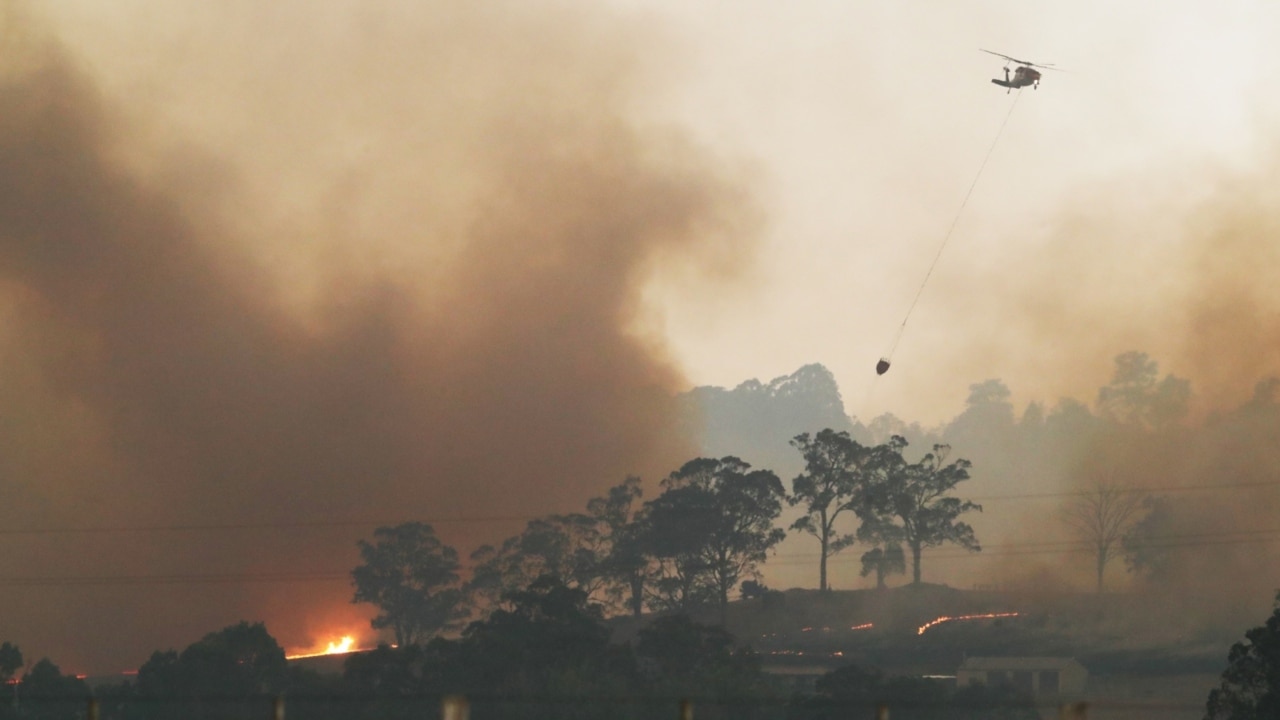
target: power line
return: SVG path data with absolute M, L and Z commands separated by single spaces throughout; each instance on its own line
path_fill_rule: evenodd
M 116 575 L 48 577 L 34 576 L 0 577 L 0 587 L 68 587 L 93 586 L 174 585 L 234 584 L 249 583 L 281 583 L 350 581 L 350 572 L 283 572 L 279 573 L 175 574 L 149 575 Z
M 190 585 L 276 583 L 325 583 L 350 580 L 350 571 L 299 571 L 283 572 L 201 574 L 116 575 L 50 577 L 32 576 L 0 577 L 0 588 L 45 587 Z M 1280 528 L 1272 529 L 1156 536 L 1148 547 L 1155 549 L 1184 550 L 1280 541 Z M 971 553 L 954 551 L 929 554 L 925 556 L 930 562 L 954 560 L 1012 557 L 1039 555 L 1092 554 L 1097 549 L 1082 541 L 1009 544 L 989 547 L 980 552 Z M 797 555 L 775 556 L 775 561 L 763 563 L 765 566 L 802 565 L 816 562 L 817 554 L 810 558 Z M 859 560 L 851 556 L 832 555 L 827 562 L 832 565 L 849 565 Z M 462 564 L 459 569 L 474 570 L 476 565 Z
M 80 527 L 66 526 L 22 528 L 0 528 L 0 537 L 8 536 L 74 534 L 114 534 L 255 530 L 278 530 L 347 527 L 378 527 L 398 524 L 384 519 L 363 518 L 304 521 L 281 521 L 214 523 L 164 524 L 129 526 L 94 526 Z M 1265 482 L 1176 486 L 1122 487 L 1117 491 L 1155 494 L 1164 493 L 1241 490 L 1280 487 L 1280 480 Z M 523 522 L 571 513 L 550 513 L 541 515 L 493 515 L 459 516 L 417 519 L 413 521 L 434 525 L 461 524 L 489 524 Z M 966 499 L 977 502 L 1054 499 L 1089 496 L 1090 490 L 978 496 Z
M 298 529 L 341 527 L 377 527 L 398 524 L 380 519 L 338 519 L 328 520 L 216 523 L 165 524 L 130 526 L 109 526 L 25 528 L 0 528 L 0 536 L 42 535 L 53 534 L 119 534 L 165 532 Z M 547 517 L 547 515 L 514 515 L 502 516 L 494 515 L 433 518 L 413 521 L 436 525 L 496 523 L 525 521 Z
M 1116 488 L 1117 492 L 1128 493 L 1167 493 L 1224 490 L 1238 490 L 1271 487 L 1280 487 L 1280 481 L 1269 481 L 1265 482 L 1200 485 L 1170 486 L 1142 487 L 1137 486 Z M 985 502 L 990 501 L 1036 499 L 1050 499 L 1068 497 L 1085 497 L 1091 495 L 1094 491 L 1088 490 L 1068 491 L 984 496 L 969 498 L 969 500 Z
M 1181 546 L 1183 540 L 1217 540 L 1242 536 L 1249 537 L 1275 535 L 1280 539 L 1280 528 L 1272 529 L 1216 531 L 1212 532 L 1158 535 L 1145 538 L 1146 547 L 1156 548 Z M 1056 549 L 1069 549 L 1082 547 L 1092 550 L 1094 546 L 1091 541 L 1073 539 L 1073 540 L 1007 543 L 995 545 L 984 545 L 981 552 L 988 555 L 993 551 L 1011 549 L 1022 550 L 1030 548 L 1040 548 L 1048 551 Z M 772 556 L 776 558 L 819 558 L 822 552 L 782 553 Z
M 1062 546 L 1050 547 L 1030 545 L 1024 548 L 1010 546 L 993 550 L 987 549 L 977 552 L 951 552 L 931 553 L 925 556 L 930 562 L 940 560 L 980 559 L 1038 555 L 1045 556 L 1054 556 L 1068 554 L 1092 554 L 1096 552 L 1095 547 L 1082 543 L 1069 544 L 1064 542 Z M 1275 535 L 1260 537 L 1237 537 L 1189 542 L 1172 542 L 1150 545 L 1152 549 L 1184 550 L 1257 543 L 1268 543 L 1280 541 L 1280 531 L 1275 531 Z M 827 564 L 848 565 L 861 560 L 850 556 L 830 556 Z M 777 565 L 804 565 L 817 561 L 793 559 L 770 564 Z

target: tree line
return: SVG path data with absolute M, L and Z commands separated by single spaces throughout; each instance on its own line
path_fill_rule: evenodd
M 1177 422 L 1186 415 L 1189 391 L 1185 381 L 1157 375 L 1155 363 L 1139 352 L 1119 356 L 1113 381 L 1099 393 L 1097 414 L 1069 399 L 1046 413 L 1034 403 L 1015 421 L 1004 384 L 992 380 L 972 386 L 967 410 L 941 433 L 926 433 L 883 418 L 872 429 L 884 442 L 867 441 L 867 434 L 829 429 L 791 438 L 805 465 L 786 491 L 777 475 L 732 457 L 694 459 L 662 481 L 658 497 L 646 500 L 638 478 L 627 478 L 577 512 L 534 519 L 519 534 L 473 552 L 466 573 L 459 555 L 422 522 L 380 528 L 358 544 L 362 562 L 353 570 L 354 600 L 376 605 L 375 627 L 390 631 L 398 644 L 350 657 L 340 677 L 323 677 L 290 666 L 262 624 L 241 623 L 205 637 L 184 650 L 155 652 L 132 681 L 96 688 L 104 718 L 206 718 L 267 716 L 264 698 L 283 693 L 293 698 L 288 717 L 416 718 L 443 692 L 475 696 L 479 717 L 669 717 L 676 696 L 697 697 L 727 717 L 852 718 L 848 708 L 881 701 L 928 700 L 893 717 L 964 717 L 964 707 L 987 708 L 972 717 L 1023 717 L 1019 699 L 936 686 L 919 679 L 881 677 L 874 669 L 846 666 L 822 678 L 814 695 L 793 696 L 760 670 L 758 658 L 720 627 L 695 623 L 687 612 L 708 606 L 724 608 L 735 585 L 747 595 L 761 592 L 758 568 L 787 531 L 811 535 L 820 547 L 818 587 L 827 589 L 826 559 L 857 544 L 863 547 L 862 575 L 884 579 L 911 566 L 913 583 L 921 579 L 921 550 L 948 542 L 976 551 L 979 543 L 961 515 L 981 508 L 952 494 L 973 467 L 967 460 L 952 459 L 947 439 L 969 448 L 965 436 L 995 437 L 1007 457 L 1031 450 L 1054 463 L 1084 439 L 1111 432 L 1139 451 L 1152 436 L 1187 445 Z M 1068 500 L 1063 516 L 1092 547 L 1100 591 L 1105 567 L 1120 556 L 1132 571 L 1158 578 L 1171 563 L 1169 539 L 1185 515 L 1182 502 L 1126 488 L 1118 475 L 1100 480 Z M 45 659 L 25 669 L 18 648 L 6 642 L 0 646 L 0 720 L 46 720 L 80 717 L 90 688 Z M 1207 706 L 1213 719 L 1268 717 L 1276 694 L 1274 658 L 1280 610 L 1231 651 L 1228 672 Z M 1264 381 L 1250 402 L 1208 426 L 1214 439 L 1278 426 L 1277 381 Z M 604 617 L 650 610 L 659 615 L 628 643 L 612 642 Z M 933 448 L 914 463 L 905 457 L 908 439 Z M 785 529 L 777 525 L 785 506 L 797 508 L 801 515 Z
M 355 600 L 378 607 L 374 628 L 389 630 L 398 644 L 411 644 L 483 614 L 504 593 L 522 588 L 547 574 L 585 592 L 610 613 L 679 612 L 717 606 L 723 619 L 732 591 L 761 592 L 759 568 L 788 532 L 812 536 L 818 545 L 818 589 L 830 590 L 829 559 L 852 546 L 862 547 L 860 576 L 874 576 L 878 588 L 886 587 L 887 577 L 910 570 L 912 584 L 921 583 L 923 550 L 951 544 L 972 552 L 982 550 L 973 528 L 960 517 L 983 507 L 953 493 L 970 475 L 971 461 L 952 456 L 950 439 L 983 452 L 988 463 L 1038 467 L 1022 456 L 1029 454 L 1044 463 L 1084 468 L 1077 454 L 1104 436 L 1131 447 L 1170 434 L 1189 411 L 1190 383 L 1168 374 L 1161 379 L 1157 363 L 1142 352 L 1117 355 L 1112 380 L 1098 391 L 1096 415 L 1082 404 L 1066 398 L 1046 414 L 1036 402 L 1015 422 L 1008 387 L 994 379 L 972 385 L 966 410 L 943 430 L 926 432 L 885 415 L 868 426 L 799 434 L 789 441 L 804 463 L 787 490 L 774 471 L 757 468 L 734 456 L 692 459 L 660 482 L 658 497 L 645 500 L 640 478 L 630 477 L 588 502 L 583 512 L 551 515 L 530 521 L 521 533 L 470 554 L 468 575 L 457 551 L 443 543 L 429 524 L 411 522 L 375 530 L 371 541 L 359 540 L 361 563 L 353 572 Z M 1104 473 L 1091 482 L 1076 478 L 1078 491 L 1064 501 L 1060 517 L 1076 540 L 1093 555 L 1098 593 L 1103 591 L 1106 567 L 1122 556 L 1130 573 L 1159 580 L 1173 562 L 1168 538 L 1180 507 L 1169 498 L 1121 485 L 1123 480 Z M 932 447 L 921 458 L 908 460 L 909 436 Z M 785 528 L 777 524 L 786 506 L 799 510 L 799 516 Z M 1007 468 L 997 467 L 1000 479 L 1013 479 Z M 1273 383 L 1260 385 L 1260 392 L 1275 390 Z
M 273 702 L 283 697 L 287 716 L 295 720 L 416 720 L 436 716 L 445 695 L 465 695 L 475 720 L 671 720 L 682 700 L 694 703 L 699 719 L 812 720 L 872 716 L 878 704 L 892 703 L 895 718 L 910 720 L 1038 719 L 1031 699 L 1006 687 L 954 689 L 939 681 L 920 678 L 885 678 L 874 668 L 844 667 L 819 680 L 817 693 L 798 695 L 781 679 L 764 673 L 758 656 L 717 625 L 701 624 L 682 614 L 665 615 L 642 627 L 630 641 L 614 642 L 601 605 L 590 601 L 586 592 L 545 575 L 523 589 L 502 594 L 499 609 L 467 626 L 458 637 L 349 654 L 340 674 L 323 675 L 286 660 L 285 653 L 263 624 L 243 622 L 211 633 L 181 651 L 156 651 L 131 679 L 90 689 L 82 680 L 62 675 L 53 663 L 42 659 L 17 681 L 0 683 L 0 720 L 74 720 L 83 717 L 89 697 L 95 697 L 101 720 L 239 720 L 274 717 Z M 0 680 L 10 681 L 22 655 L 7 643 L 0 650 Z
M 1033 720 L 1040 717 L 1031 699 L 1007 686 L 957 688 L 930 678 L 886 677 L 876 668 L 847 664 L 818 678 L 813 693 L 798 694 L 762 671 L 758 657 L 719 626 L 701 624 L 680 613 L 657 618 L 628 642 L 612 642 L 601 605 L 590 601 L 586 593 L 544 575 L 524 590 L 503 594 L 501 609 L 469 625 L 457 640 L 435 638 L 424 644 L 399 647 L 381 646 L 373 651 L 349 655 L 340 675 L 323 675 L 287 662 L 284 651 L 261 623 L 242 622 L 209 634 L 181 651 L 157 651 L 140 667 L 134 679 L 90 689 L 82 679 L 64 675 L 52 661 L 43 658 L 18 677 L 24 661 L 20 649 L 8 642 L 0 644 L 0 720 L 71 720 L 83 717 L 89 697 L 95 697 L 104 720 L 214 720 L 271 717 L 272 699 L 288 698 L 288 718 L 315 720 L 406 720 L 432 716 L 444 695 L 461 694 L 471 699 L 474 717 L 537 720 L 556 718 L 644 720 L 673 717 L 677 699 L 697 701 L 700 719 L 817 720 L 874 716 L 877 706 L 887 706 L 901 720 Z M 1280 598 L 1273 614 L 1232 647 L 1220 684 L 1207 698 L 1205 720 L 1258 720 L 1275 717 L 1280 701 Z
M 611 613 L 685 612 L 704 607 L 718 607 L 723 622 L 732 593 L 744 585 L 759 590 L 759 567 L 788 531 L 776 524 L 788 504 L 802 513 L 789 530 L 814 536 L 820 545 L 819 588 L 828 591 L 827 559 L 858 541 L 869 548 L 862 556 L 862 575 L 875 574 L 882 588 L 887 575 L 903 571 L 910 556 L 913 583 L 921 582 L 922 550 L 949 542 L 972 551 L 980 550 L 973 528 L 958 518 L 981 507 L 949 494 L 969 476 L 970 463 L 962 458 L 948 462 L 949 447 L 938 445 L 914 463 L 903 457 L 908 442 L 899 435 L 880 445 L 862 445 L 846 432 L 827 429 L 813 435 L 801 434 L 791 442 L 805 459 L 805 470 L 793 480 L 790 494 L 773 471 L 753 468 L 737 457 L 692 459 L 660 482 L 660 495 L 645 502 L 640 479 L 632 476 L 587 503 L 584 511 L 535 519 L 498 546 L 484 545 L 470 556 L 471 572 L 466 579 L 458 552 L 440 540 L 430 524 L 411 522 L 376 529 L 372 539 L 358 542 L 362 562 L 353 570 L 354 602 L 372 604 L 379 609 L 372 626 L 391 631 L 398 646 L 422 641 L 498 605 L 502 596 L 521 590 L 540 577 L 550 577 L 580 591 Z M 835 523 L 844 515 L 857 520 L 856 531 L 846 531 Z
M 1203 398 L 1199 406 L 1214 409 L 1193 420 L 1191 382 L 1160 370 L 1159 364 L 1144 352 L 1132 351 L 1115 356 L 1111 376 L 1089 403 L 1066 396 L 1049 405 L 1035 400 L 1016 413 L 1008 386 L 996 378 L 972 384 L 962 413 L 932 429 L 885 414 L 866 423 L 851 422 L 851 435 L 867 441 L 899 435 L 916 444 L 948 444 L 980 467 L 988 484 L 1021 489 L 1029 494 L 1061 495 L 1056 511 L 1041 516 L 1045 522 L 1027 530 L 1042 534 L 1051 524 L 1065 531 L 1073 542 L 1061 546 L 1063 554 L 1088 559 L 1097 593 L 1105 592 L 1108 572 L 1121 562 L 1138 587 L 1148 587 L 1173 597 L 1200 591 L 1185 580 L 1199 577 L 1205 587 L 1248 584 L 1248 578 L 1233 573 L 1232 567 L 1249 567 L 1250 549 L 1221 546 L 1222 554 L 1237 553 L 1236 562 L 1224 561 L 1215 566 L 1198 565 L 1186 550 L 1204 538 L 1264 525 L 1266 520 L 1247 487 L 1263 484 L 1280 472 L 1280 463 L 1271 449 L 1280 433 L 1280 377 L 1265 377 L 1255 382 L 1253 396 L 1234 406 L 1225 398 Z M 1209 581 L 1204 570 L 1221 573 Z M 1194 488 L 1206 493 L 1177 492 Z

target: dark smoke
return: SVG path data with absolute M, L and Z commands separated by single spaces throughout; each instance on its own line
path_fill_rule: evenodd
M 231 6 L 208 32 L 249 54 L 233 69 L 213 67 L 204 87 L 176 87 L 170 108 L 161 92 L 142 103 L 118 104 L 68 50 L 10 16 L 7 34 L 23 38 L 20 52 L 6 52 L 0 90 L 0 283 L 3 299 L 3 422 L 0 530 L 114 528 L 119 532 L 11 534 L 0 577 L 104 577 L 87 587 L 0 587 L 9 620 L 0 635 L 75 672 L 135 668 L 152 650 L 177 646 L 239 619 L 262 619 L 285 646 L 307 645 L 329 630 L 360 628 L 346 581 L 243 583 L 243 575 L 346 572 L 355 563 L 354 544 L 378 523 L 472 517 L 522 517 L 570 509 L 632 472 L 656 477 L 688 458 L 693 444 L 673 430 L 682 377 L 643 315 L 641 289 L 656 269 L 745 249 L 753 216 L 741 190 L 677 135 L 630 119 L 644 92 L 638 71 L 645 38 L 618 21 L 562 6 L 423 4 L 409 14 L 390 3 L 310 3 Z M 460 548 L 501 539 L 513 522 L 437 525 Z M 157 575 L 226 574 L 230 583 L 154 582 Z M 191 97 L 205 113 L 185 126 L 175 121 Z M 288 524 L 368 519 L 368 524 L 298 528 Z M 216 532 L 190 526 L 239 523 L 269 526 Z M 238 86 L 215 82 L 219 72 L 244 78 Z M 183 142 L 184 126 L 204 133 Z

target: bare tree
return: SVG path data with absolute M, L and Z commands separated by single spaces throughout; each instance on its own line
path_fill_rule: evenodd
M 1119 553 L 1122 538 L 1139 519 L 1146 504 L 1146 494 L 1100 481 L 1094 488 L 1075 497 L 1065 508 L 1064 519 L 1078 538 L 1087 544 L 1095 555 L 1097 584 L 1097 593 L 1102 594 L 1105 568 L 1112 558 Z

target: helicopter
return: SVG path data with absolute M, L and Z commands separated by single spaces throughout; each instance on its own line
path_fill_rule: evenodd
M 1009 56 L 984 49 L 979 50 L 1003 58 L 1007 61 L 1004 70 L 1005 76 L 1003 80 L 992 78 L 991 83 L 1008 88 L 1007 93 L 1014 89 L 1020 89 L 1027 86 L 1037 89 L 1041 78 L 1041 73 L 1036 68 L 1058 70 L 1053 64 L 1038 64 L 1020 60 Z M 1017 64 L 1011 78 L 1009 63 Z

